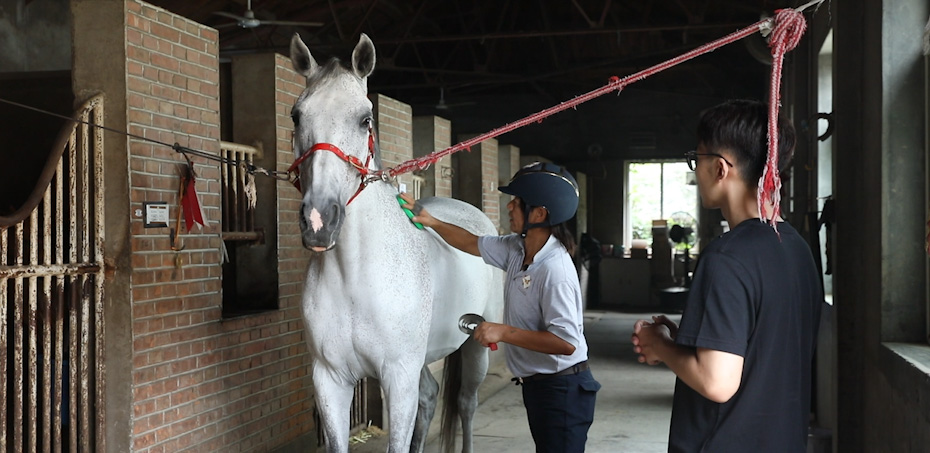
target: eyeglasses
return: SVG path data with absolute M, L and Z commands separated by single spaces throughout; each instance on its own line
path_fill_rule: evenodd
M 722 159 L 731 167 L 734 165 L 728 161 L 725 157 L 719 154 L 713 153 L 699 153 L 693 150 L 685 153 L 687 163 L 690 170 L 693 171 L 695 170 L 697 163 L 697 156 L 714 156 L 718 157 Z

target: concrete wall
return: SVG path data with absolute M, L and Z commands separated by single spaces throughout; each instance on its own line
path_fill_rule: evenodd
M 0 0 L 0 72 L 25 72 L 71 70 L 71 24 L 68 0 Z
M 853 1 L 833 3 L 834 37 L 834 184 L 836 199 L 834 294 L 837 331 L 837 431 L 834 436 L 834 451 L 846 452 L 901 451 L 926 451 L 930 441 L 930 350 L 927 344 L 926 312 L 927 308 L 927 258 L 924 246 L 927 210 L 924 189 L 926 182 L 926 77 L 919 39 L 930 15 L 930 8 L 924 0 Z

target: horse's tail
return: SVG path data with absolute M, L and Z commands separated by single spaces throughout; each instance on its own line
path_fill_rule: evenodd
M 456 431 L 456 422 L 460 419 L 459 395 L 462 383 L 463 354 L 460 348 L 445 358 L 444 364 L 443 383 L 443 410 L 441 418 L 441 425 L 440 442 L 442 451 L 446 453 L 453 453 L 455 449 Z

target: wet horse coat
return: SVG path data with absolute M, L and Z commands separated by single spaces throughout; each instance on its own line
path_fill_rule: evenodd
M 348 69 L 335 60 L 319 66 L 296 34 L 291 44 L 291 59 L 296 70 L 307 78 L 307 87 L 291 111 L 295 123 L 294 146 L 298 157 L 312 151 L 299 165 L 303 193 L 300 220 L 303 245 L 314 252 L 308 271 L 302 308 L 312 360 L 311 369 L 318 407 L 326 435 L 328 451 L 348 451 L 349 407 L 357 380 L 367 376 L 377 377 L 382 385 L 389 414 L 390 452 L 421 451 L 434 410 L 439 386 L 425 365 L 447 356 L 447 370 L 458 370 L 446 386 L 451 391 L 444 404 L 451 410 L 459 409 L 463 431 L 463 451 L 471 451 L 471 423 L 477 403 L 477 389 L 488 368 L 488 350 L 457 329 L 459 315 L 476 312 L 493 321 L 500 319 L 502 306 L 502 274 L 478 258 L 453 249 L 431 230 L 417 230 L 399 207 L 394 186 L 378 180 L 359 191 L 361 175 L 366 172 L 351 163 L 374 170 L 380 166 L 375 147 L 368 147 L 373 124 L 372 105 L 367 96 L 367 78 L 375 66 L 375 49 L 368 37 L 362 34 Z M 459 200 L 435 198 L 421 201 L 434 216 L 481 235 L 498 234 L 489 219 L 477 209 Z M 447 440 L 455 436 L 443 430 Z

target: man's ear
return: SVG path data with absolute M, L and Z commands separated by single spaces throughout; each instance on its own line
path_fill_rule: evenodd
M 716 156 L 715 161 L 715 165 L 714 169 L 715 173 L 715 179 L 721 181 L 727 178 L 727 176 L 735 169 L 728 165 L 724 159 Z

